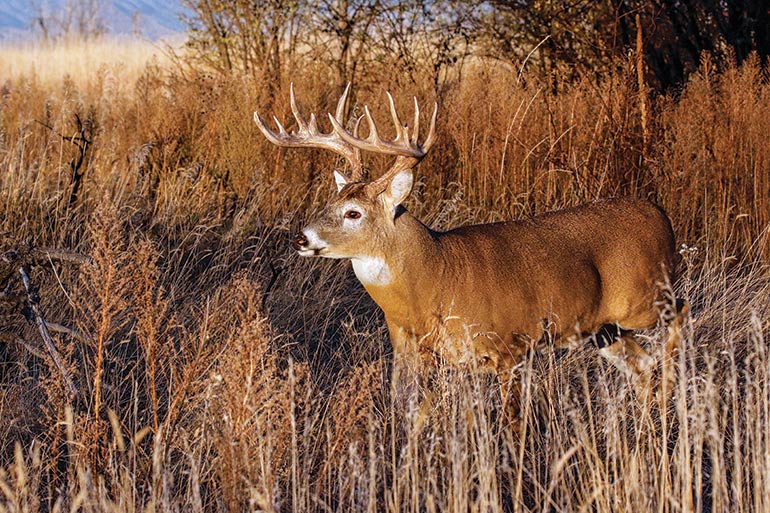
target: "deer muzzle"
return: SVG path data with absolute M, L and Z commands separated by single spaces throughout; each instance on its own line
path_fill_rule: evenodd
M 291 243 L 292 248 L 297 251 L 301 251 L 306 248 L 307 250 L 308 240 L 304 233 L 300 232 L 300 233 L 296 234 L 294 238 Z

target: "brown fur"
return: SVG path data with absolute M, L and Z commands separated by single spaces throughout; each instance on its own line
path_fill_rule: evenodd
M 669 220 L 659 208 L 647 201 L 631 199 L 614 199 L 600 201 L 519 221 L 461 227 L 444 233 L 432 231 L 406 212 L 398 217 L 384 256 L 395 277 L 387 286 L 366 285 L 367 290 L 385 313 L 395 350 L 412 352 L 417 344 L 432 349 L 447 359 L 463 359 L 457 347 L 447 347 L 469 338 L 475 341 L 468 348 L 476 363 L 487 363 L 499 370 L 511 368 L 527 348 L 537 343 L 547 330 L 563 341 L 570 336 L 592 333 L 605 324 L 615 324 L 629 330 L 653 327 L 660 316 L 657 304 L 662 298 L 662 284 L 673 282 L 674 236 Z
M 341 121 L 349 86 L 338 103 L 336 116 L 328 116 L 335 130 L 330 134 L 321 134 L 315 124 L 304 122 L 291 91 L 292 110 L 298 125 L 297 133 L 273 132 L 256 112 L 255 121 L 267 139 L 281 146 L 312 146 L 330 149 L 346 157 L 352 169 L 347 176 L 334 172 L 340 194 L 291 243 L 301 255 L 352 259 L 355 273 L 385 314 L 395 352 L 402 359 L 420 358 L 429 363 L 443 361 L 460 366 L 491 368 L 499 373 L 511 370 L 528 350 L 546 339 L 562 345 L 611 325 L 626 333 L 601 354 L 646 384 L 650 358 L 633 339 L 632 330 L 653 327 L 661 316 L 666 290 L 673 281 L 675 245 L 671 223 L 663 210 L 648 201 L 627 198 L 604 200 L 523 220 L 463 227 L 441 233 L 429 229 L 400 206 L 412 189 L 413 170 L 435 142 L 436 104 L 426 140 L 419 145 L 417 106 L 413 130 L 399 120 L 392 97 L 388 96 L 397 137 L 388 141 L 380 138 L 367 108 L 366 115 L 370 135 L 364 140 L 345 130 Z M 373 181 L 365 182 L 360 150 L 397 156 L 389 170 Z
M 364 255 L 386 261 L 392 279 L 386 284 L 363 283 L 367 291 L 384 311 L 396 355 L 408 359 L 420 356 L 426 363 L 441 361 L 468 367 L 487 367 L 501 373 L 517 364 L 526 351 L 541 342 L 547 334 L 557 345 L 595 332 L 605 325 L 616 325 L 624 330 L 650 328 L 657 324 L 664 299 L 663 288 L 673 282 L 675 243 L 671 223 L 663 210 L 648 201 L 629 198 L 607 199 L 522 220 L 460 227 L 446 232 L 434 232 L 399 206 L 394 217 L 387 214 L 387 192 L 373 192 L 358 182 L 346 185 L 310 228 L 329 244 L 330 256 L 348 258 Z M 643 350 L 623 351 L 626 342 L 603 354 L 616 363 L 631 358 L 627 368 L 645 367 Z M 363 224 L 355 233 L 342 229 L 340 219 L 351 204 L 364 213 Z

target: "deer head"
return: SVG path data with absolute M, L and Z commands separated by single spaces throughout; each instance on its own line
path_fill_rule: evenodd
M 420 111 L 415 97 L 414 104 L 414 123 L 412 127 L 402 124 L 398 116 L 392 96 L 388 93 L 389 106 L 396 133 L 395 139 L 385 140 L 380 135 L 367 105 L 364 114 L 355 120 L 352 133 L 344 128 L 343 113 L 350 87 L 349 83 L 337 104 L 335 115 L 328 114 L 332 127 L 331 133 L 321 133 L 315 115 L 311 114 L 308 120 L 302 115 L 297 105 L 292 84 L 290 95 L 290 104 L 297 126 L 296 132 L 288 132 L 276 117 L 277 132 L 272 130 L 257 112 L 254 117 L 256 124 L 267 139 L 278 146 L 291 147 L 311 147 L 328 149 L 344 157 L 350 166 L 347 172 L 333 171 L 338 193 L 315 218 L 293 239 L 292 246 L 301 256 L 360 259 L 380 256 L 387 250 L 387 243 L 396 229 L 395 222 L 400 211 L 399 206 L 411 192 L 413 181 L 413 169 L 425 156 L 435 141 L 436 103 L 434 107 L 428 135 L 423 143 L 419 143 Z M 361 151 L 396 156 L 393 164 L 383 175 L 373 180 L 368 180 L 361 161 Z M 369 135 L 365 138 L 359 137 L 359 126 L 365 117 Z

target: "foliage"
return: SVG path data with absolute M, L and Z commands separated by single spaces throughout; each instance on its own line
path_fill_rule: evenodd
M 51 6 L 45 1 L 33 0 L 32 4 L 37 12 L 34 23 L 44 41 L 67 40 L 77 40 L 97 38 L 105 34 L 106 30 L 103 9 L 105 3 L 101 0 L 64 0 L 59 7 L 51 12 Z

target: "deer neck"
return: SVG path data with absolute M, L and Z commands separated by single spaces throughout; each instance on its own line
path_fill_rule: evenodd
M 404 210 L 395 220 L 396 228 L 393 233 L 379 239 L 379 246 L 371 255 L 351 259 L 356 276 L 383 311 L 389 320 L 404 326 L 426 318 L 422 312 L 431 309 L 432 300 L 435 295 L 437 279 L 443 272 L 443 264 L 433 232 L 420 221 Z

